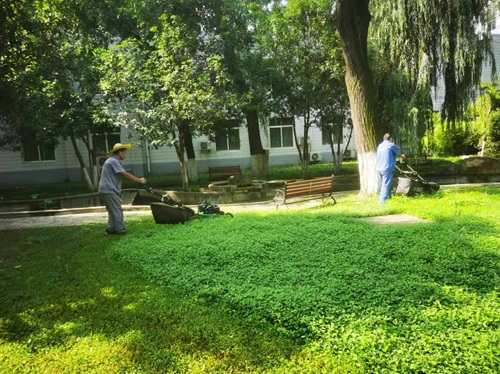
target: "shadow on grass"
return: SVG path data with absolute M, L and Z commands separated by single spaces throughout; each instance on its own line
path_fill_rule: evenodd
M 117 349 L 115 360 L 121 361 L 119 370 L 157 370 L 163 372 L 184 371 L 195 362 L 205 365 L 209 371 L 228 369 L 239 371 L 269 367 L 286 358 L 296 349 L 296 343 L 272 333 L 266 324 L 258 321 L 245 322 L 192 295 L 176 292 L 154 284 L 131 267 L 120 261 L 107 249 L 111 245 L 117 245 L 126 250 L 128 241 L 124 238 L 103 237 L 101 228 L 78 227 L 4 232 L 3 245 L 0 254 L 0 281 L 3 291 L 0 297 L 0 342 L 17 344 L 18 354 L 25 353 L 24 360 L 28 362 L 38 355 L 45 356 L 56 350 L 62 358 L 84 339 L 90 339 L 95 350 L 111 351 L 110 344 Z M 66 357 L 74 371 L 81 367 L 77 358 Z M 109 352 L 100 357 L 95 357 L 95 365 L 99 366 L 109 359 Z M 2 369 L 12 368 L 15 363 L 6 360 Z M 264 357 L 258 354 L 266 346 L 270 352 Z M 82 355 L 91 355 L 85 347 Z

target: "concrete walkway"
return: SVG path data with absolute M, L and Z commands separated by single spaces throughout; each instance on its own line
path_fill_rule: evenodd
M 87 208 L 64 209 L 48 211 L 22 212 L 0 213 L 0 232 L 3 230 L 14 230 L 34 228 L 66 226 L 83 225 L 91 223 L 98 223 L 103 225 L 107 223 L 107 213 L 104 207 L 91 207 Z M 273 200 L 258 202 L 248 202 L 228 204 L 219 204 L 220 209 L 227 213 L 237 214 L 243 212 L 255 212 L 262 211 L 275 212 L 277 208 Z M 430 223 L 430 221 L 420 219 L 416 217 L 404 214 L 391 215 L 363 218 L 364 221 L 375 224 L 403 224 Z M 140 206 L 124 205 L 125 220 L 130 222 L 152 214 L 149 205 L 145 206 Z M 279 210 L 298 210 L 312 208 L 321 205 L 324 201 L 320 198 L 303 200 L 279 207 Z M 357 194 L 359 191 L 345 191 L 333 193 L 334 197 L 338 199 L 348 195 Z M 188 206 L 196 211 L 197 206 Z M 445 187 L 452 187 L 458 185 L 450 185 Z
M 83 225 L 91 223 L 107 224 L 107 213 L 104 207 L 91 207 L 89 208 L 63 209 L 57 210 L 26 212 L 0 213 L 0 231 L 5 230 L 14 230 L 34 228 L 65 226 Z M 276 211 L 276 204 L 272 201 L 265 201 L 261 202 L 256 202 L 232 204 L 219 204 L 220 209 L 225 212 L 234 214 L 236 213 L 258 211 L 268 211 L 272 212 Z M 143 217 L 152 215 L 149 205 L 145 206 L 138 206 L 124 205 L 123 207 L 126 222 L 139 220 Z M 321 205 L 323 201 L 320 197 L 319 199 L 312 199 L 290 204 L 286 207 L 279 206 L 279 210 L 293 210 L 310 208 Z M 197 206 L 188 206 L 196 211 Z
M 106 224 L 107 220 L 107 214 L 104 207 L 92 207 L 88 208 L 64 209 L 49 211 L 25 212 L 0 213 L 0 231 L 5 230 L 14 230 L 34 228 L 64 226 L 84 225 L 91 223 L 99 223 Z M 261 202 L 251 202 L 228 204 L 218 204 L 222 211 L 232 213 L 259 211 L 267 211 L 271 212 L 276 211 L 276 204 L 272 201 L 265 201 Z M 375 224 L 402 224 L 429 223 L 429 221 L 419 219 L 419 218 L 403 214 L 395 215 L 383 216 L 364 218 L 365 221 Z M 125 220 L 128 221 L 140 220 L 142 217 L 151 215 L 151 211 L 149 206 L 138 206 L 124 205 Z M 291 210 L 311 208 L 322 204 L 322 199 L 319 198 L 288 204 L 287 207 L 280 206 L 279 210 Z M 343 196 L 357 194 L 357 191 L 343 191 L 332 194 L 337 200 Z M 461 184 L 459 185 L 447 185 L 441 186 L 442 188 L 472 185 L 478 184 Z M 498 186 L 500 183 L 481 183 L 481 185 L 493 185 Z M 196 206 L 189 206 L 192 208 L 196 211 Z

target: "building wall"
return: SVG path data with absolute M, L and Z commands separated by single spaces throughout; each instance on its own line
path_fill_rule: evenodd
M 497 73 L 499 68 L 500 60 L 500 33 L 492 35 L 492 50 L 494 57 Z M 490 82 L 493 75 L 493 61 L 489 60 L 485 64 L 482 69 L 482 80 L 486 82 Z
M 5 187 L 23 184 L 35 184 L 54 183 L 70 181 L 83 181 L 83 176 L 73 146 L 69 140 L 62 140 L 55 150 L 55 160 L 25 162 L 22 152 L 6 151 L 0 151 L 0 187 Z M 142 160 L 142 150 L 133 148 L 127 155 L 124 165 L 125 169 L 129 169 L 133 173 L 144 173 L 144 164 Z M 87 149 L 82 141 L 78 141 L 77 144 L 80 152 L 87 166 L 89 165 L 90 158 Z M 124 130 L 121 137 L 124 143 L 127 138 L 128 132 Z
M 32 162 L 24 162 L 22 152 L 0 152 L 0 188 L 25 184 L 52 183 L 83 180 L 83 174 L 79 166 L 78 161 L 70 141 L 60 142 L 55 151 L 55 161 Z M 127 157 L 123 164 L 125 169 L 138 176 L 173 174 L 180 174 L 180 165 L 174 148 L 166 146 L 155 149 L 144 142 L 140 142 L 138 134 L 122 128 L 120 137 L 122 143 L 131 143 L 135 146 L 127 153 Z M 239 128 L 240 140 L 240 150 L 216 151 L 213 143 L 211 151 L 201 151 L 199 143 L 208 141 L 207 137 L 194 138 L 195 155 L 199 172 L 208 172 L 208 166 L 239 165 L 243 169 L 251 167 L 251 161 L 247 129 L 244 125 Z M 269 129 L 264 125 L 261 131 L 261 137 L 264 149 L 269 150 L 269 166 L 300 164 L 296 147 L 278 148 L 270 148 Z M 322 145 L 322 138 L 321 131 L 313 126 L 309 131 L 309 135 L 311 146 L 311 153 L 319 153 L 322 157 L 322 162 L 332 162 L 332 157 L 329 145 Z M 80 141 L 78 147 L 88 167 L 90 159 L 85 145 Z M 296 118 L 296 126 L 299 135 L 303 130 L 303 121 Z M 354 156 L 355 143 L 353 138 L 349 144 Z

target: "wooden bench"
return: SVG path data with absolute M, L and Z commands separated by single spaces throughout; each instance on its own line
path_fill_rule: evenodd
M 322 194 L 324 202 L 325 196 L 326 195 L 332 199 L 335 205 L 336 201 L 332 194 L 333 178 L 333 174 L 332 176 L 299 181 L 285 182 L 284 189 L 276 189 L 275 196 L 276 208 L 277 210 L 280 204 L 281 204 L 286 206 L 287 200 L 291 198 L 309 196 Z
M 239 165 L 236 166 L 227 166 L 209 167 L 209 180 L 212 181 L 219 180 L 223 180 L 229 178 L 230 176 L 243 174 Z

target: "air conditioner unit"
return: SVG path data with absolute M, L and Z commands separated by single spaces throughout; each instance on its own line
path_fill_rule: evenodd
M 210 152 L 211 150 L 211 143 L 209 142 L 200 142 L 199 144 L 199 148 L 201 152 Z
M 310 156 L 310 162 L 320 162 L 322 159 L 322 154 L 320 153 L 312 153 L 308 156 Z
M 343 157 L 346 159 L 351 159 L 356 158 L 356 154 L 355 150 L 348 149 L 344 151 L 344 153 Z
M 298 142 L 299 146 L 303 146 L 304 145 L 304 141 L 305 137 L 298 137 Z M 308 136 L 307 141 L 309 145 L 310 143 L 310 139 Z

